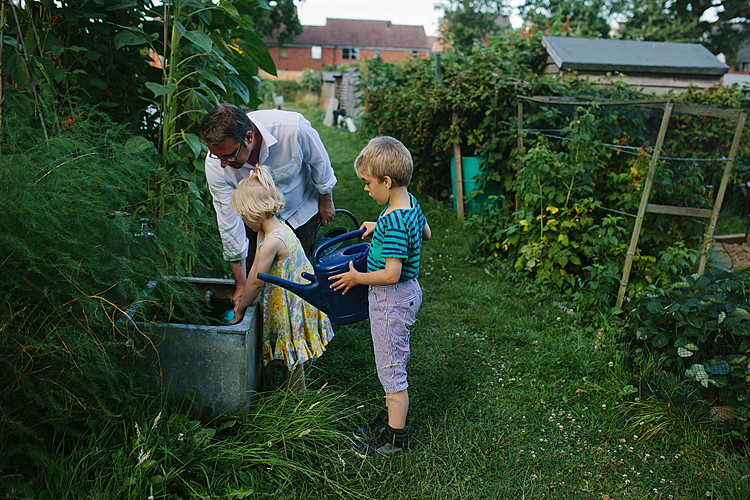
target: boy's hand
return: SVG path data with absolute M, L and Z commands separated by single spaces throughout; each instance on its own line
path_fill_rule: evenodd
M 364 229 L 366 230 L 364 234 L 363 234 L 361 238 L 364 239 L 369 236 L 373 233 L 376 227 L 377 223 L 375 222 L 371 222 L 365 221 L 360 227 L 360 229 Z
M 360 273 L 354 268 L 354 261 L 349 261 L 349 271 L 341 274 L 329 277 L 329 280 L 337 280 L 329 286 L 330 288 L 340 292 L 344 295 L 354 286 L 358 284 L 357 278 Z

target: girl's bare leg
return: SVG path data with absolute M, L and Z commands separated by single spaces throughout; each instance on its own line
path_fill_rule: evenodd
M 284 376 L 287 387 L 295 392 L 301 392 L 306 389 L 304 367 L 303 363 L 298 363 L 295 367 L 293 371 L 290 371 L 288 367 L 284 366 Z

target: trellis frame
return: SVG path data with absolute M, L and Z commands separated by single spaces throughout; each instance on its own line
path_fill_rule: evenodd
M 639 238 L 646 212 L 707 218 L 708 222 L 702 243 L 697 274 L 702 275 L 705 271 L 709 249 L 739 146 L 747 116 L 747 111 L 741 108 L 724 108 L 713 106 L 686 104 L 667 99 L 620 101 L 578 101 L 578 99 L 518 96 L 518 147 L 520 151 L 523 147 L 523 101 L 530 101 L 547 104 L 610 105 L 639 105 L 663 107 L 662 121 L 650 161 L 649 168 L 644 185 L 635 223 L 621 277 L 616 306 L 622 306 L 627 288 L 630 273 L 636 252 Z M 649 200 L 654 177 L 671 116 L 673 112 L 698 116 L 737 120 L 735 131 L 728 158 L 725 164 L 719 188 L 712 209 L 651 204 Z

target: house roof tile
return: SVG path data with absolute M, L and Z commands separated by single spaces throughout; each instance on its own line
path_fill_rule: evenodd
M 298 46 L 347 47 L 416 50 L 431 50 L 434 42 L 434 37 L 427 37 L 422 26 L 392 24 L 390 21 L 370 20 L 336 19 L 327 18 L 325 26 L 303 26 L 303 32 L 292 42 L 285 45 L 292 47 Z M 272 36 L 265 39 L 267 44 L 273 46 L 278 45 Z

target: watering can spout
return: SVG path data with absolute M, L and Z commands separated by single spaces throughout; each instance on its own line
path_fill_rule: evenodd
M 366 272 L 368 251 L 370 245 L 362 243 L 352 246 L 338 249 L 328 254 L 323 255 L 324 250 L 345 240 L 360 237 L 365 233 L 364 229 L 336 236 L 320 245 L 313 251 L 312 262 L 315 275 L 305 272 L 301 273 L 301 277 L 311 282 L 304 284 L 298 283 L 264 273 L 258 273 L 258 279 L 277 285 L 297 295 L 307 302 L 325 313 L 334 324 L 347 324 L 363 320 L 368 317 L 368 287 L 360 285 L 354 287 L 345 295 L 330 288 L 330 277 L 349 271 L 349 262 L 353 262 L 356 269 L 361 272 Z
M 301 276 L 311 282 L 306 284 L 296 283 L 273 275 L 262 273 L 257 274 L 258 279 L 271 283 L 286 289 L 300 297 L 310 304 L 328 314 L 326 301 L 322 299 L 321 295 L 316 292 L 319 287 L 315 276 L 308 273 L 302 273 Z

